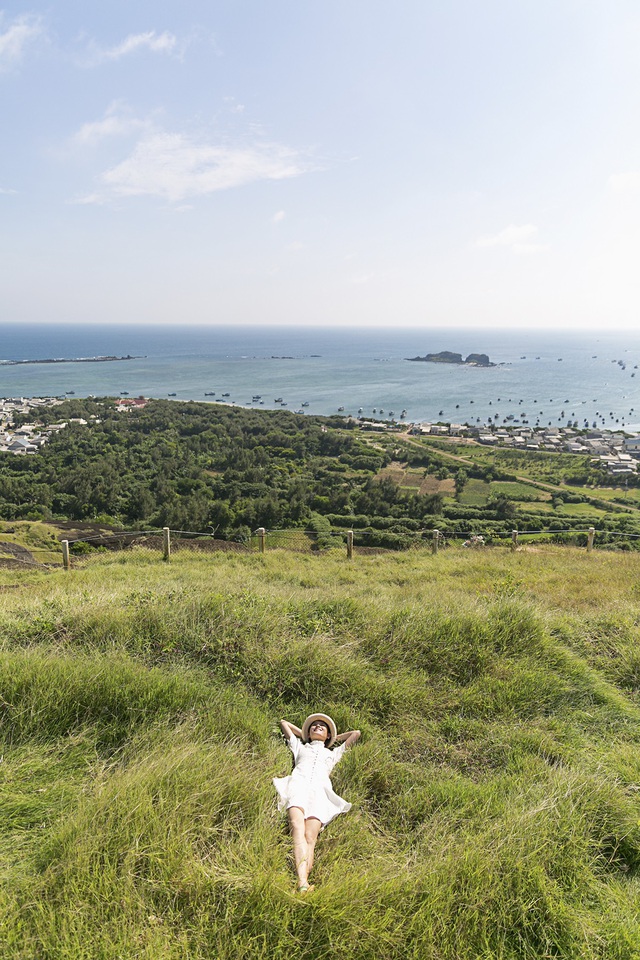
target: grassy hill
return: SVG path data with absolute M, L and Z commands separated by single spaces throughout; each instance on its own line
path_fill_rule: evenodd
M 177 554 L 169 565 L 152 553 L 102 555 L 70 573 L 7 570 L 0 573 L 0 696 L 2 751 L 0 770 L 0 955 L 6 960 L 208 959 L 464 960 L 550 957 L 623 960 L 640 956 L 640 647 L 640 558 L 635 554 L 607 554 L 543 547 L 516 553 L 402 554 L 345 561 L 343 551 L 316 556 L 271 552 L 263 556 Z M 270 778 L 288 773 L 291 759 L 276 728 L 282 715 L 298 723 L 313 709 L 330 712 L 341 728 L 360 727 L 364 737 L 335 770 L 335 787 L 354 807 L 320 835 L 314 891 L 307 899 L 295 895 L 286 825 L 277 812 Z

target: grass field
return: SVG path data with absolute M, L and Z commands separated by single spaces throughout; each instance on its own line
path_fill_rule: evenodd
M 0 521 L 0 560 L 6 561 L 12 559 L 14 564 L 27 566 L 34 561 L 40 564 L 60 563 L 61 548 L 58 537 L 59 533 L 53 526 L 38 521 L 10 523 Z
M 1 832 L 0 954 L 8 960 L 87 960 L 203 958 L 494 960 L 552 957 L 621 960 L 640 957 L 640 653 L 640 557 L 537 546 L 513 554 L 497 551 L 394 555 L 345 561 L 342 550 L 318 557 L 273 551 L 264 556 L 178 553 L 169 565 L 150 552 L 103 555 L 70 572 L 3 572 L 0 581 Z M 363 738 L 335 770 L 335 789 L 353 803 L 352 809 L 319 837 L 314 893 L 303 899 L 295 894 L 286 824 L 277 813 L 271 777 L 289 772 L 291 759 L 277 731 L 280 716 L 298 723 L 312 710 L 327 710 L 342 729 L 359 727 Z

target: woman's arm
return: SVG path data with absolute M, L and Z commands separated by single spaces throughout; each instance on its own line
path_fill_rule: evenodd
M 280 722 L 280 727 L 284 736 L 289 741 L 293 736 L 297 736 L 298 738 L 302 739 L 302 730 L 296 726 L 283 719 Z
M 353 745 L 360 739 L 361 735 L 360 729 L 353 731 L 348 731 L 338 735 L 336 738 L 336 742 L 344 743 L 346 749 L 350 748 Z

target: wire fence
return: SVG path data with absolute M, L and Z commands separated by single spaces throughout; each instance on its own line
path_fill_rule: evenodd
M 139 531 L 125 531 L 114 533 L 103 533 L 75 538 L 61 543 L 62 552 L 60 561 L 63 566 L 77 566 L 100 553 L 104 554 L 115 551 L 150 551 L 169 559 L 172 553 L 190 552 L 197 553 L 209 553 L 218 552 L 249 553 L 251 548 L 248 542 L 229 541 L 214 537 L 216 533 L 206 532 L 162 529 Z
M 427 529 L 401 533 L 396 529 L 330 529 L 321 531 L 301 528 L 283 529 L 259 528 L 244 540 L 224 540 L 216 537 L 215 532 L 175 530 L 167 528 L 138 531 L 110 531 L 81 536 L 44 546 L 25 547 L 10 541 L 0 541 L 0 568 L 17 570 L 83 566 L 87 561 L 101 554 L 127 551 L 150 552 L 168 561 L 173 554 L 187 553 L 209 554 L 220 552 L 246 554 L 258 554 L 278 549 L 307 554 L 316 554 L 338 550 L 349 558 L 401 551 L 428 551 L 436 555 L 441 551 L 517 550 L 530 549 L 546 544 L 583 548 L 590 552 L 594 548 L 633 551 L 640 551 L 640 534 L 592 528 L 584 529 L 569 528 L 502 531 L 456 531 Z
M 390 530 L 334 530 L 323 532 L 295 528 L 288 530 L 268 530 L 260 528 L 251 535 L 250 548 L 252 552 L 264 552 L 277 548 L 306 553 L 313 553 L 346 548 L 349 555 L 367 555 L 410 550 L 437 553 L 442 550 L 520 549 L 528 545 L 548 543 L 593 549 L 597 532 L 592 528 L 582 530 L 570 529 L 547 529 L 520 531 L 495 531 L 480 534 L 475 531 L 443 531 L 431 529 L 409 533 Z M 629 540 L 629 534 L 604 531 L 598 531 L 599 545 L 614 545 L 617 539 L 620 544 Z

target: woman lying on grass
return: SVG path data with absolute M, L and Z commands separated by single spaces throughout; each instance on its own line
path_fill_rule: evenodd
M 333 791 L 329 775 L 346 750 L 360 738 L 360 730 L 350 731 L 338 735 L 334 721 L 327 715 L 317 713 L 307 717 L 301 729 L 281 719 L 280 726 L 294 757 L 294 770 L 289 777 L 273 779 L 278 795 L 278 810 L 287 809 L 293 841 L 294 853 L 299 893 L 306 893 L 314 888 L 308 884 L 308 877 L 313 865 L 315 845 L 321 829 L 340 813 L 347 812 L 351 806 Z M 342 744 L 333 750 L 329 749 L 335 743 Z

